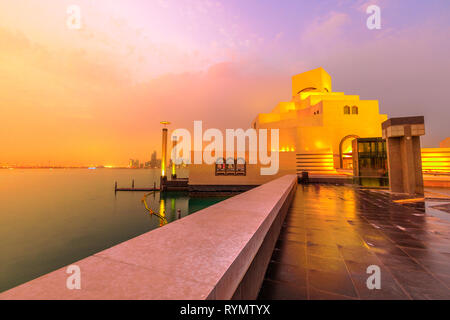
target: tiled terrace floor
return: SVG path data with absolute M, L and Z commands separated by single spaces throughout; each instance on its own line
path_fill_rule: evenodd
M 258 299 L 450 299 L 450 221 L 425 212 L 425 202 L 405 203 L 401 204 L 393 202 L 394 198 L 387 192 L 353 188 L 344 186 L 316 185 L 299 185 L 296 194 L 277 243 Z M 378 265 L 381 270 L 381 289 L 368 290 L 366 281 L 369 276 L 366 272 L 369 265 Z M 443 204 L 450 203 L 450 199 L 437 199 Z

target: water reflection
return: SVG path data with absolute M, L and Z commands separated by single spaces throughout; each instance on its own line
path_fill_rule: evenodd
M 137 187 L 151 186 L 155 181 L 159 181 L 159 170 L 133 170 L 111 169 L 94 170 L 72 169 L 62 170 L 0 170 L 0 246 L 0 292 L 8 289 L 91 255 L 166 224 L 157 217 L 150 217 L 141 202 L 144 192 L 124 192 L 114 193 L 114 182 L 118 181 L 119 185 L 127 185 L 134 179 Z M 188 193 L 173 192 L 161 194 L 159 192 L 147 197 L 148 204 L 155 212 L 162 212 L 167 223 L 178 219 L 176 213 L 179 209 L 181 218 L 224 199 L 225 198 L 190 199 Z M 34 190 L 26 193 L 26 201 L 24 201 L 24 190 Z M 33 210 L 26 206 L 31 203 Z
M 160 205 L 159 212 L 156 212 L 151 209 L 148 205 L 147 201 L 147 197 L 151 195 L 156 193 L 154 191 L 152 192 L 144 195 L 141 201 L 144 205 L 145 209 L 147 210 L 151 217 L 155 216 L 159 218 L 160 222 L 160 227 L 165 226 L 163 225 L 167 224 L 167 220 L 165 216 L 165 201 L 164 199 L 160 199 Z M 172 198 L 173 207 L 176 199 Z
M 160 204 L 160 211 L 159 215 L 160 221 L 160 227 L 161 227 L 166 224 L 167 224 L 167 219 L 165 217 L 165 203 L 164 199 L 161 199 Z M 174 197 L 173 200 L 175 200 Z
M 152 217 L 158 218 L 160 228 L 161 227 L 175 220 L 180 219 L 188 215 L 217 203 L 228 198 L 227 196 L 213 197 L 190 197 L 188 192 L 152 192 L 152 193 L 145 195 L 143 199 L 144 207 L 150 215 Z M 159 208 L 156 210 L 151 208 Z

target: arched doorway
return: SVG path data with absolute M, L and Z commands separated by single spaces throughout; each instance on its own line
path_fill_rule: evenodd
M 340 166 L 341 170 L 343 168 L 343 164 L 344 160 L 343 159 L 344 155 L 343 148 L 344 142 L 345 142 L 350 139 L 355 139 L 360 137 L 356 135 L 347 135 L 340 141 L 339 148 Z

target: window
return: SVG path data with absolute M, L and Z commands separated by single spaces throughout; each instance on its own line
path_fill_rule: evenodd
M 245 159 L 242 158 L 238 158 L 236 162 L 236 175 L 246 175 L 246 164 Z
M 235 170 L 236 166 L 235 159 L 233 158 L 228 158 L 226 159 L 225 170 L 225 174 L 228 175 L 235 175 Z
M 224 158 L 218 158 L 215 165 L 215 174 L 216 176 L 225 175 L 241 175 L 245 176 L 246 174 L 246 164 L 245 159 L 241 158 L 236 159 L 232 158 L 228 158 L 225 163 Z
M 225 175 L 225 166 L 224 159 L 222 158 L 218 158 L 215 165 L 215 175 Z
M 357 106 L 353 106 L 352 109 L 352 114 L 358 114 L 358 107 Z
M 345 107 L 344 105 L 344 114 L 350 114 L 350 108 L 347 104 Z

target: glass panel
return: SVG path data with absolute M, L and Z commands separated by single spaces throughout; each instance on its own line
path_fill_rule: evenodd
M 350 107 L 348 106 L 344 106 L 344 114 L 350 114 Z

